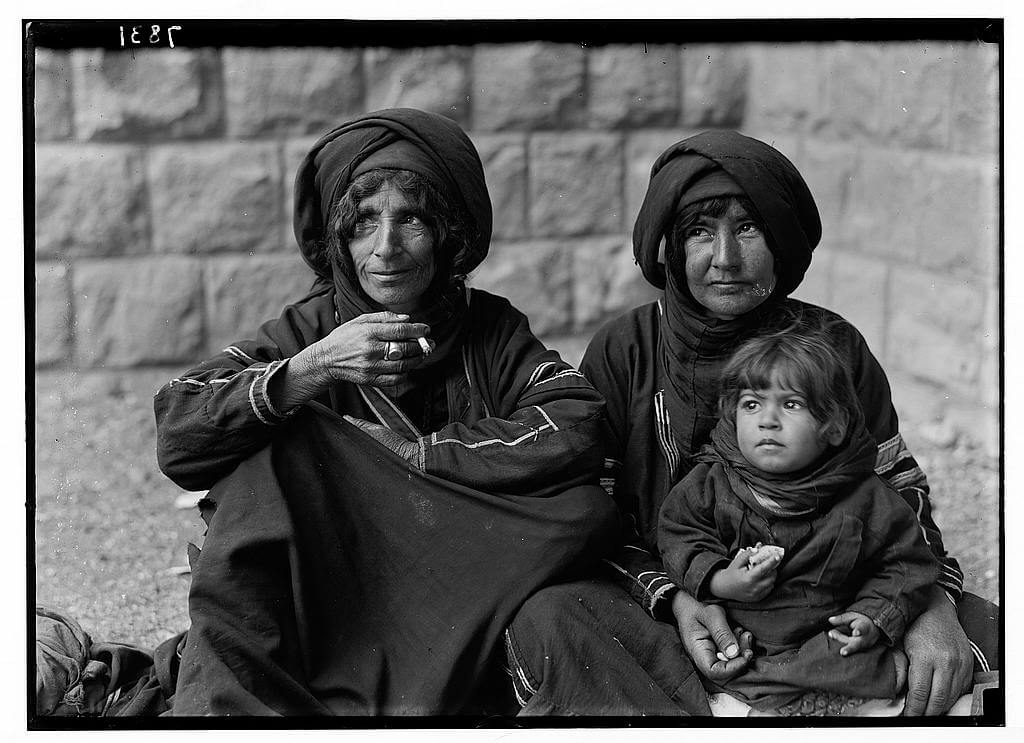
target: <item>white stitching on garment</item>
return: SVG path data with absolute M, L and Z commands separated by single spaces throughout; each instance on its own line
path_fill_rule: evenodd
M 233 345 L 223 349 L 223 352 L 249 362 L 255 364 L 257 360 L 248 355 L 236 346 Z
M 546 424 L 536 429 L 533 429 L 528 433 L 520 437 L 509 442 L 499 439 L 494 439 L 471 443 L 467 443 L 457 439 L 442 439 L 432 438 L 432 443 L 437 444 L 458 444 L 469 449 L 475 449 L 495 444 L 499 444 L 510 447 L 515 446 L 530 438 L 536 438 L 539 433 L 550 426 Z M 436 438 L 436 432 L 431 436 Z

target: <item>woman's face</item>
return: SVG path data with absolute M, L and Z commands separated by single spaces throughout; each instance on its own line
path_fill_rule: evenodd
M 683 245 L 685 252 L 685 270 L 687 285 L 693 297 L 714 317 L 722 319 L 733 319 L 755 308 L 769 297 L 775 286 L 775 263 L 762 230 L 741 205 L 733 199 L 722 217 L 703 215 L 683 233 Z
M 421 309 L 423 296 L 433 279 L 435 272 L 433 232 L 412 200 L 402 192 L 389 184 L 384 184 L 377 192 L 361 200 L 357 206 L 357 216 L 353 233 L 348 242 L 348 248 L 360 286 L 369 297 L 393 312 L 404 313 Z

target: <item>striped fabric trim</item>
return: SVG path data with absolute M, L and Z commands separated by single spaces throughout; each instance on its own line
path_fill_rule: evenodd
M 383 425 L 387 427 L 386 418 L 374 404 L 362 386 L 356 386 L 359 392 L 364 401 L 371 410 L 382 426 Z
M 670 415 L 664 404 L 664 389 L 657 391 L 654 400 L 655 422 L 655 429 L 658 440 L 668 465 L 668 470 L 670 478 L 674 476 L 677 471 L 680 455 L 672 436 Z
M 908 451 L 900 433 L 897 432 L 894 436 L 878 445 L 878 452 L 876 458 L 875 469 L 880 475 L 882 471 L 890 469 L 902 453 Z
M 507 659 L 510 665 L 508 671 L 513 681 L 513 687 L 517 700 L 521 707 L 525 707 L 529 699 L 538 692 L 530 683 L 526 676 L 525 672 L 517 661 L 517 657 L 513 648 L 510 632 L 507 628 L 504 632 L 504 641 Z
M 972 651 L 982 672 L 987 672 L 991 670 L 989 663 L 986 657 L 979 647 L 972 641 L 968 640 Z
M 531 375 L 527 383 L 527 387 L 533 385 L 541 375 L 549 368 L 556 366 L 556 362 L 551 361 L 540 363 Z
M 256 377 L 249 386 L 249 401 L 252 409 L 258 419 L 266 425 L 270 426 L 272 423 L 261 413 L 256 400 L 256 387 L 263 377 Z
M 923 472 L 917 465 L 911 469 L 887 478 L 891 485 L 898 490 L 913 487 L 925 481 L 925 477 Z
M 225 353 L 245 362 L 248 364 L 257 363 L 257 360 L 248 355 L 236 346 L 233 345 L 223 349 L 222 353 Z
M 470 367 L 468 360 L 467 349 L 465 344 L 462 349 L 462 357 L 465 376 L 470 389 L 474 388 Z M 481 394 L 480 399 L 484 409 L 484 413 L 485 417 L 492 417 L 485 400 Z
M 916 500 L 916 505 L 913 506 L 920 525 L 925 505 L 922 491 L 916 488 L 908 488 L 903 492 L 911 491 L 915 494 Z M 931 547 L 931 544 L 926 531 L 923 526 L 920 526 L 920 530 L 925 543 Z
M 541 414 L 553 431 L 558 431 L 560 430 L 543 409 L 542 407 L 538 406 L 531 406 L 535 409 Z
M 963 576 L 947 564 L 940 564 L 940 573 L 938 577 L 938 582 L 945 587 L 954 589 L 958 595 L 962 595 L 963 591 Z
M 913 459 L 912 455 L 908 449 L 903 448 L 896 456 L 881 464 L 876 460 L 875 473 L 883 476 L 887 473 L 895 469 L 902 462 Z
M 378 387 L 370 388 L 375 392 L 379 399 L 381 399 L 410 430 L 417 438 L 422 435 L 417 426 L 416 427 L 403 411 Z M 367 397 L 360 387 L 360 391 L 364 396 L 364 400 Z M 384 425 L 391 428 L 385 421 Z
M 433 445 L 446 444 L 457 444 L 469 449 L 477 449 L 492 445 L 501 445 L 509 447 L 514 447 L 529 439 L 536 439 L 540 432 L 549 428 L 548 423 L 536 429 L 532 429 L 527 433 L 511 441 L 507 441 L 500 439 L 493 439 L 470 443 L 464 442 L 458 439 L 438 439 L 436 432 L 432 433 L 430 438 Z
M 666 584 L 657 589 L 653 594 L 651 603 L 647 611 L 653 612 L 656 605 L 662 598 L 667 593 L 676 588 L 675 584 L 668 580 Z
M 574 377 L 586 382 L 586 377 L 577 371 L 569 369 L 571 370 L 565 370 L 545 379 L 535 382 L 533 386 L 536 387 L 566 377 Z
M 662 571 L 645 571 L 635 576 L 629 573 L 626 569 L 609 559 L 603 557 L 602 562 L 629 579 L 643 591 L 646 599 L 646 609 L 652 613 L 658 600 L 667 591 L 675 587 L 670 578 Z M 654 577 L 649 580 L 641 580 L 642 576 L 652 575 Z M 646 550 L 640 550 L 648 554 Z
M 169 385 L 171 388 L 176 384 L 185 384 L 195 386 L 200 388 L 205 387 L 207 383 L 197 380 L 186 378 L 177 378 L 170 380 Z
M 283 420 L 286 416 L 278 411 L 272 404 L 268 391 L 268 385 L 272 375 L 276 372 L 286 363 L 282 360 L 273 362 L 268 365 L 266 373 L 261 378 L 263 381 L 260 390 L 261 395 L 266 406 L 272 415 Z
M 174 378 L 168 382 L 168 387 L 172 387 L 178 384 L 184 384 L 193 386 L 199 388 L 215 384 L 226 384 L 234 380 L 241 375 L 248 373 L 253 373 L 261 375 L 267 370 L 267 366 L 258 362 L 253 365 L 233 373 L 231 377 L 212 379 L 207 382 L 200 380 L 189 378 Z M 284 363 L 283 362 L 271 362 L 273 363 Z
M 617 483 L 617 475 L 623 464 L 618 460 L 610 458 L 605 458 L 603 465 L 603 474 L 599 479 L 599 484 L 609 496 L 614 497 L 615 490 Z

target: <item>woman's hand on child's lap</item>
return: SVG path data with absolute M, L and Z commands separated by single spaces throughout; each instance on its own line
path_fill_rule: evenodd
M 711 593 L 718 598 L 744 602 L 755 602 L 764 598 L 772 591 L 776 578 L 780 557 L 773 555 L 755 565 L 750 565 L 751 548 L 744 548 L 739 550 L 727 567 L 717 570 L 712 574 L 709 586 Z
M 846 612 L 837 616 L 829 617 L 829 622 L 836 628 L 829 631 L 829 637 L 843 644 L 839 655 L 846 656 L 873 647 L 880 638 L 880 630 L 867 616 L 858 612 Z
M 682 590 L 678 590 L 672 600 L 672 609 L 684 648 L 698 671 L 705 677 L 719 683 L 723 683 L 743 672 L 752 660 L 754 639 L 751 633 L 739 627 L 730 628 L 724 608 L 715 604 L 702 604 Z

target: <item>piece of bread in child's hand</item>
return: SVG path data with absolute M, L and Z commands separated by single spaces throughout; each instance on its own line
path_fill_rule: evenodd
M 774 545 L 765 545 L 759 542 L 754 547 L 748 548 L 748 566 L 753 567 L 767 560 L 772 557 L 777 556 L 777 562 L 781 562 L 785 554 L 784 548 Z

